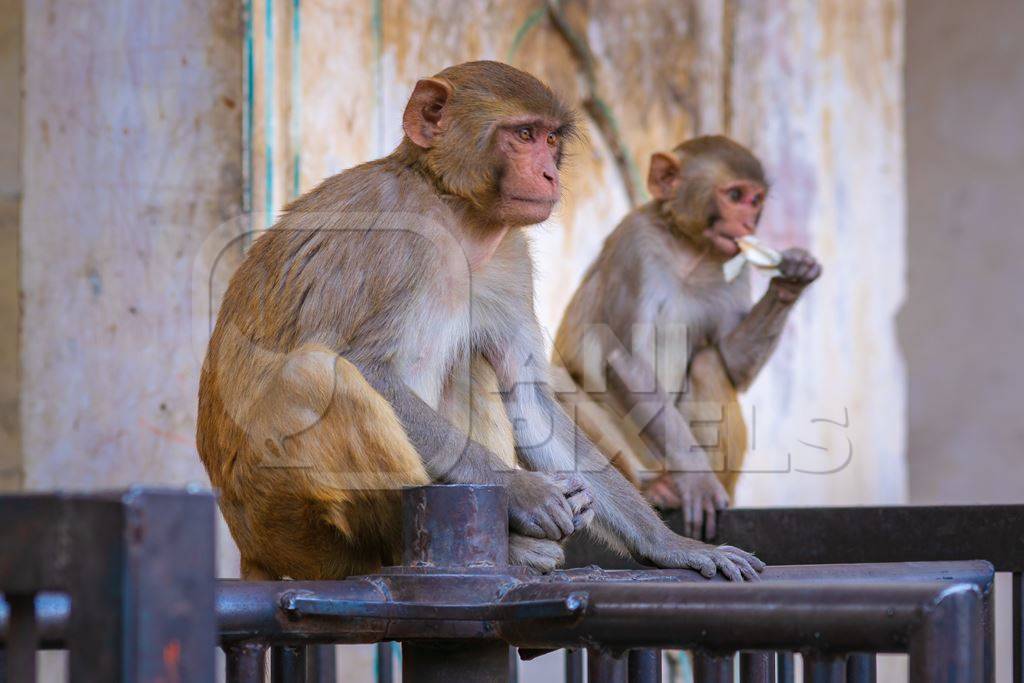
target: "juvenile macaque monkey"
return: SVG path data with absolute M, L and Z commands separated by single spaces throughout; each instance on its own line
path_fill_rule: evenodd
M 749 553 L 730 547 L 717 548 L 671 533 L 634 487 L 585 439 L 577 439 L 573 423 L 559 407 L 548 384 L 549 367 L 533 305 L 532 263 L 523 227 L 547 220 L 560 195 L 559 166 L 576 118 L 545 85 L 526 73 L 495 62 L 470 62 L 417 82 L 403 115 L 404 138 L 392 155 L 337 174 L 289 205 L 274 228 L 255 241 L 228 288 L 209 347 L 200 385 L 198 448 L 214 485 L 220 489 L 223 512 L 240 550 L 244 578 L 327 579 L 368 572 L 399 558 L 400 529 L 399 488 L 431 482 L 500 484 L 508 488 L 511 562 L 549 571 L 563 558 L 560 542 L 585 525 L 641 560 L 665 567 L 693 567 L 710 577 L 718 570 L 732 579 L 753 578 L 764 565 Z
M 774 350 L 790 310 L 804 289 L 820 275 L 821 267 L 808 252 L 797 248 L 786 250 L 765 295 L 752 307 L 748 266 L 731 282 L 723 275 L 723 264 L 740 252 L 736 240 L 755 233 L 768 190 L 761 163 L 750 151 L 724 136 L 706 136 L 686 141 L 671 152 L 652 155 L 648 183 L 653 200 L 629 213 L 607 239 L 598 258 L 587 271 L 564 316 L 555 343 L 555 361 L 571 375 L 570 391 L 558 395 L 577 422 L 610 460 L 660 508 L 681 508 L 687 535 L 714 537 L 716 512 L 729 504 L 746 449 L 746 430 L 736 394 L 746 389 Z M 640 470 L 662 474 L 641 480 Z

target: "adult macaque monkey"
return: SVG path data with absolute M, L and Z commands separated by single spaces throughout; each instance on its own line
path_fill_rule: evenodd
M 647 186 L 654 200 L 632 211 L 608 237 L 598 258 L 587 271 L 564 316 L 555 343 L 555 357 L 573 379 L 560 398 L 595 444 L 660 508 L 681 508 L 687 535 L 714 537 L 716 512 L 729 504 L 746 449 L 746 430 L 736 395 L 747 388 L 774 350 L 791 308 L 803 290 L 821 274 L 821 266 L 803 249 L 788 249 L 764 296 L 752 307 L 748 268 L 730 283 L 723 274 L 723 264 L 740 252 L 735 239 L 755 233 L 768 190 L 761 163 L 750 151 L 724 136 L 707 136 L 686 141 L 671 152 L 653 154 Z M 641 482 L 639 470 L 663 472 Z
M 391 155 L 333 176 L 286 208 L 276 227 L 257 239 L 229 285 L 210 344 L 200 384 L 198 448 L 214 485 L 220 489 L 223 513 L 241 552 L 243 577 L 325 579 L 366 572 L 398 559 L 400 539 L 399 487 L 430 482 L 501 484 L 509 491 L 512 562 L 548 571 L 562 560 L 561 540 L 592 521 L 590 528 L 635 557 L 665 567 L 692 567 L 711 577 L 718 569 L 731 579 L 754 578 L 764 564 L 748 553 L 731 547 L 716 548 L 672 533 L 639 494 L 575 428 L 553 397 L 539 324 L 533 310 L 532 264 L 523 227 L 547 220 L 560 194 L 559 169 L 565 143 L 573 134 L 574 116 L 538 79 L 494 61 L 454 66 L 417 83 L 403 115 L 404 139 Z

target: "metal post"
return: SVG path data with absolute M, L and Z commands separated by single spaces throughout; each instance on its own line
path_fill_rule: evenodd
M 271 683 L 305 683 L 306 673 L 305 648 L 301 646 L 276 646 L 271 648 Z
M 957 585 L 949 588 L 935 602 L 929 612 L 928 618 L 911 637 L 909 645 L 911 683 L 943 683 L 955 681 L 981 681 L 983 676 L 981 605 L 980 591 L 975 586 Z
M 376 679 L 377 683 L 394 683 L 394 656 L 393 654 L 394 644 L 391 642 L 378 643 L 376 650 Z
M 567 649 L 565 652 L 565 683 L 584 683 L 584 652 L 579 649 Z
M 13 682 L 25 681 L 31 683 L 36 680 L 36 653 L 38 641 L 36 621 L 34 594 L 10 594 L 5 597 L 10 610 L 10 625 L 7 646 L 7 680 Z
M 792 652 L 780 651 L 776 653 L 777 667 L 777 678 L 779 683 L 794 683 L 795 679 L 795 670 L 794 655 Z
M 403 490 L 403 565 L 427 569 L 458 567 L 463 573 L 474 567 L 496 567 L 508 565 L 508 527 L 507 496 L 503 487 L 471 485 L 444 486 L 434 485 Z M 509 647 L 503 642 L 424 642 L 403 642 L 403 680 L 407 683 L 443 683 L 449 681 L 464 683 L 487 683 L 509 680 Z
M 1013 646 L 1013 683 L 1024 683 L 1024 584 L 1022 572 L 1012 572 L 1012 592 L 1013 636 L 1012 640 Z
M 734 665 L 735 653 L 715 653 L 704 651 L 695 651 L 693 655 L 694 663 L 694 677 L 695 683 L 733 683 L 734 677 Z
M 306 658 L 306 683 L 337 683 L 336 654 L 334 645 L 313 645 L 307 647 Z
M 628 660 L 624 657 L 615 657 L 610 654 L 595 649 L 587 648 L 587 675 L 588 683 L 626 683 L 628 675 Z
M 267 648 L 265 644 L 250 642 L 239 642 L 224 647 L 226 662 L 226 683 L 264 683 L 265 675 L 265 656 Z
M 846 674 L 845 667 L 845 657 L 837 655 L 808 652 L 803 655 L 803 677 L 804 683 L 844 683 Z
M 876 668 L 876 655 L 869 653 L 854 653 L 847 656 L 846 669 L 846 683 L 875 683 L 877 677 Z
M 629 683 L 660 683 L 662 679 L 662 664 L 661 649 L 635 649 L 629 651 L 628 666 L 629 671 L 628 678 Z
M 775 661 L 772 653 L 767 651 L 755 651 L 753 652 L 741 652 L 740 657 L 740 683 L 775 683 Z

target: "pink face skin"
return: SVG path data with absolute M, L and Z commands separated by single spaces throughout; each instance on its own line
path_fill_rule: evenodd
M 715 200 L 717 212 L 704 234 L 721 255 L 731 257 L 739 253 L 739 248 L 734 239 L 754 234 L 763 208 L 767 190 L 760 183 L 742 180 L 727 183 L 715 189 Z
M 499 186 L 500 197 L 496 211 L 498 221 L 509 226 L 524 226 L 542 222 L 549 217 L 560 194 L 558 167 L 561 152 L 562 136 L 558 123 L 536 119 L 529 119 L 503 126 L 498 129 L 496 142 L 499 153 L 503 155 L 505 163 Z

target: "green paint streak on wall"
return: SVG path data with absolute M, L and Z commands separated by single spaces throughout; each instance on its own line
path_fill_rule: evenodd
M 516 32 L 511 45 L 507 53 L 507 62 L 513 61 L 515 55 L 524 40 L 529 33 L 544 17 L 547 11 L 545 7 L 541 7 L 530 14 Z
M 292 151 L 293 176 L 290 200 L 297 197 L 300 191 L 301 169 L 301 54 L 300 44 L 301 32 L 300 0 L 293 0 L 292 11 L 291 70 L 291 85 L 290 89 L 291 101 L 289 127 L 290 146 Z
M 631 151 L 625 144 L 618 121 L 609 105 L 601 97 L 595 97 L 593 101 L 595 106 L 599 108 L 612 126 L 614 137 L 621 142 L 629 176 L 632 182 L 639 204 L 650 198 L 646 191 L 646 183 L 641 174 Z
M 274 172 L 273 141 L 274 136 L 276 112 L 274 92 L 274 58 L 275 52 L 273 18 L 273 0 L 265 0 L 265 45 L 264 54 L 265 96 L 264 100 L 265 114 L 265 131 L 264 135 L 265 149 L 265 187 L 264 224 L 266 228 L 273 224 L 274 208 L 274 194 L 273 190 Z

